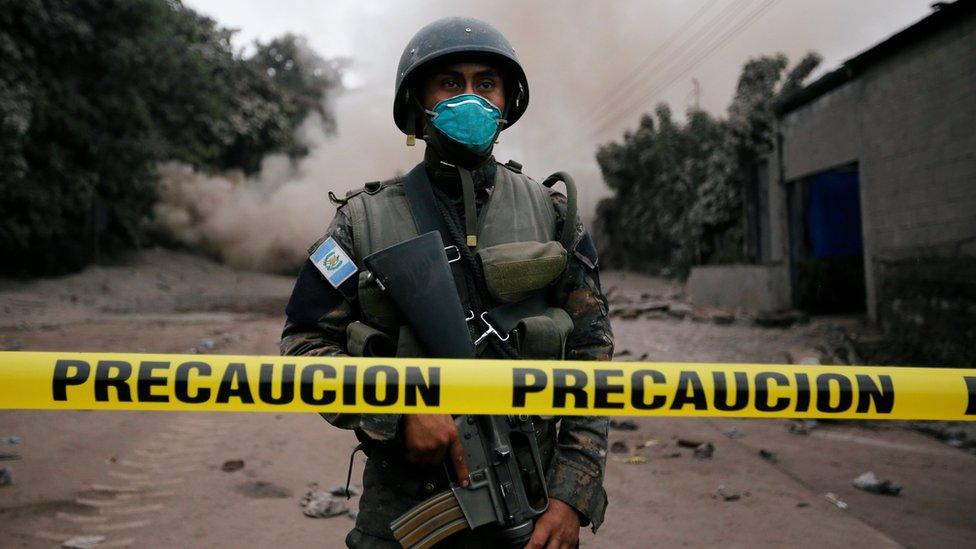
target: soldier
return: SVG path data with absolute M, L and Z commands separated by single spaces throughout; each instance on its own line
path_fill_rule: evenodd
M 464 307 L 470 310 L 472 339 L 483 339 L 477 347 L 480 356 L 511 358 L 562 358 L 576 360 L 611 360 L 613 348 L 607 301 L 600 288 L 596 248 L 576 217 L 575 202 L 523 175 L 519 163 L 498 164 L 491 153 L 498 134 L 519 119 L 528 105 L 529 85 L 512 46 L 498 30 L 483 21 L 469 18 L 444 18 L 421 29 L 405 47 L 397 71 L 393 118 L 411 146 L 419 128 L 426 145 L 424 161 L 403 178 L 371 183 L 341 199 L 329 194 L 339 207 L 324 237 L 308 249 L 311 256 L 326 250 L 350 267 L 329 270 L 308 260 L 302 267 L 286 310 L 287 318 L 279 348 L 284 355 L 320 356 L 380 353 L 376 341 L 387 342 L 387 354 L 422 357 L 424 352 L 362 266 L 363 257 L 417 235 L 424 226 L 440 227 L 452 256 L 456 287 Z M 468 478 L 452 416 L 377 414 L 322 414 L 332 425 L 354 430 L 367 455 L 359 517 L 345 541 L 349 547 L 397 547 L 390 530 L 390 522 L 449 483 L 441 463 L 449 457 L 460 480 Z M 550 508 L 536 521 L 528 547 L 577 547 L 580 526 L 600 527 L 607 501 L 603 485 L 608 421 L 602 417 L 535 418 L 535 429 L 547 475 Z M 478 312 L 492 312 L 505 305 L 526 311 L 508 334 Z M 451 547 L 490 546 L 500 543 L 491 532 L 468 531 L 446 541 Z M 485 266 L 514 254 L 517 276 L 493 280 Z M 520 305 L 543 302 L 542 310 Z

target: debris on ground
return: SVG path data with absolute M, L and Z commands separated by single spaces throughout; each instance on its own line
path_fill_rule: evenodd
M 0 452 L 0 461 L 4 461 L 17 460 L 21 459 L 20 455 L 16 453 L 12 453 Z
M 857 488 L 869 492 L 883 495 L 898 496 L 903 488 L 899 485 L 893 483 L 889 480 L 881 480 L 877 478 L 873 472 L 869 471 L 853 479 L 853 485 Z
M 615 420 L 610 420 L 609 424 L 609 428 L 613 430 L 628 431 L 634 431 L 638 430 L 638 426 L 633 421 L 629 420 L 623 420 L 619 421 Z
M 693 453 L 694 457 L 701 459 L 709 459 L 713 456 L 715 448 L 713 444 L 708 442 L 702 444 L 695 448 Z
M 677 440 L 677 444 L 679 447 L 692 448 L 696 448 L 700 446 L 705 443 L 702 441 L 695 441 L 697 440 L 679 438 Z
M 347 511 L 347 515 L 350 519 L 355 520 L 358 518 L 359 510 L 358 508 L 352 508 Z
M 664 457 L 669 458 L 679 458 L 682 456 L 681 452 L 672 452 L 665 455 L 664 456 Z
M 786 361 L 790 364 L 803 365 L 819 365 L 822 363 L 820 350 L 799 347 L 788 350 L 785 354 Z
M 787 310 L 783 311 L 767 311 L 758 313 L 754 319 L 755 324 L 763 327 L 772 328 L 785 328 L 797 323 L 802 324 L 809 322 L 809 318 L 804 312 L 793 310 Z
M 748 492 L 745 493 L 725 487 L 724 485 L 720 485 L 712 497 L 715 499 L 720 499 L 724 501 L 739 501 L 744 495 L 748 495 Z
M 802 502 L 797 502 L 796 507 L 799 508 L 803 508 L 808 507 L 811 505 L 807 502 L 804 502 L 800 501 Z
M 347 513 L 348 509 L 343 501 L 336 499 L 328 492 L 320 490 L 310 490 L 300 501 L 304 514 L 309 517 L 316 518 L 327 518 Z
M 242 469 L 244 466 L 244 460 L 240 459 L 235 459 L 231 460 L 228 460 L 223 463 L 220 469 L 225 472 L 233 472 Z
M 0 470 L 0 486 L 5 486 L 13 484 L 13 474 L 11 469 L 7 467 L 2 467 Z
M 337 485 L 330 488 L 329 493 L 334 496 L 351 497 L 360 495 L 361 491 L 356 485 L 350 485 L 348 488 L 348 493 L 345 485 Z
M 793 434 L 802 435 L 808 435 L 813 430 L 819 426 L 819 422 L 816 420 L 792 420 L 788 426 L 789 432 Z
M 8 444 L 13 445 L 20 444 L 22 439 L 18 436 L 4 436 L 0 438 L 0 444 Z
M 826 500 L 841 509 L 848 509 L 848 504 L 842 500 L 835 494 L 831 492 L 827 492 L 824 496 Z
M 631 456 L 622 460 L 618 458 L 614 458 L 614 460 L 623 462 L 629 465 L 642 465 L 647 463 L 647 458 L 643 456 Z
M 635 319 L 655 313 L 662 313 L 669 310 L 670 304 L 663 301 L 649 301 L 645 302 L 621 304 L 614 304 L 611 308 L 609 315 L 612 319 L 616 317 L 623 319 Z
M 694 310 L 692 306 L 684 303 L 672 303 L 667 310 L 667 315 L 677 318 L 682 319 L 692 314 Z
M 625 453 L 629 452 L 629 448 L 625 442 L 621 441 L 616 441 L 611 444 L 610 451 L 612 453 Z
M 778 459 L 774 453 L 768 450 L 764 449 L 760 449 L 758 453 L 761 458 L 772 463 L 778 463 Z
M 214 350 L 216 346 L 215 340 L 210 338 L 205 338 L 200 340 L 199 348 L 203 350 L 210 351 Z
M 649 447 L 657 445 L 661 442 L 655 439 L 649 439 L 639 443 L 635 447 L 636 449 L 640 449 Z
M 72 538 L 62 543 L 61 547 L 69 549 L 82 549 L 92 547 L 100 544 L 106 540 L 106 537 L 102 535 L 91 535 L 87 536 L 80 536 Z
M 737 427 L 734 426 L 723 429 L 723 434 L 729 438 L 734 439 L 740 438 L 744 436 L 744 433 Z

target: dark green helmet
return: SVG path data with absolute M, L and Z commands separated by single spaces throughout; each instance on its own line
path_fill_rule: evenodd
M 527 107 L 529 95 L 527 79 L 513 47 L 501 33 L 488 23 L 474 18 L 449 17 L 435 21 L 420 29 L 408 43 L 401 56 L 397 70 L 394 106 L 394 119 L 398 128 L 406 134 L 414 134 L 413 128 L 416 121 L 410 119 L 419 115 L 414 107 L 418 103 L 408 93 L 414 83 L 412 78 L 422 73 L 423 68 L 449 56 L 469 54 L 485 58 L 496 66 L 503 75 L 508 99 L 504 116 L 509 127 L 518 120 Z

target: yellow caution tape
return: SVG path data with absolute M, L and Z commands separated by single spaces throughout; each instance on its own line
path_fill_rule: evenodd
M 0 352 L 0 408 L 201 411 L 408 413 L 661 416 L 938 420 L 976 420 L 976 369 L 893 367 L 568 361 L 535 361 L 192 355 L 43 352 Z

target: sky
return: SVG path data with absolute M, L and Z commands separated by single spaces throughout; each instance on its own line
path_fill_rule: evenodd
M 311 47 L 324 57 L 344 57 L 352 60 L 346 82 L 351 88 L 332 104 L 338 116 L 338 135 L 320 142 L 303 167 L 307 179 L 311 174 L 323 190 L 344 190 L 409 169 L 422 158 L 422 146 L 408 148 L 392 121 L 392 98 L 396 64 L 406 42 L 424 24 L 448 15 L 474 16 L 491 22 L 510 38 L 530 79 L 530 104 L 524 118 L 502 134 L 495 156 L 503 162 L 510 158 L 520 161 L 528 174 L 540 180 L 558 169 L 572 172 L 581 188 L 581 205 L 585 220 L 591 216 L 597 200 L 606 194 L 594 157 L 597 146 L 618 138 L 659 102 L 667 102 L 678 116 L 694 104 L 722 116 L 732 96 L 741 66 L 751 57 L 782 52 L 795 62 L 809 51 L 819 52 L 825 60 L 815 77 L 930 13 L 930 0 L 616 0 L 611 1 L 417 0 L 406 2 L 367 0 L 274 0 L 184 0 L 187 5 L 214 18 L 221 26 L 237 29 L 234 45 L 245 50 L 256 40 L 265 41 L 288 32 L 306 36 Z

